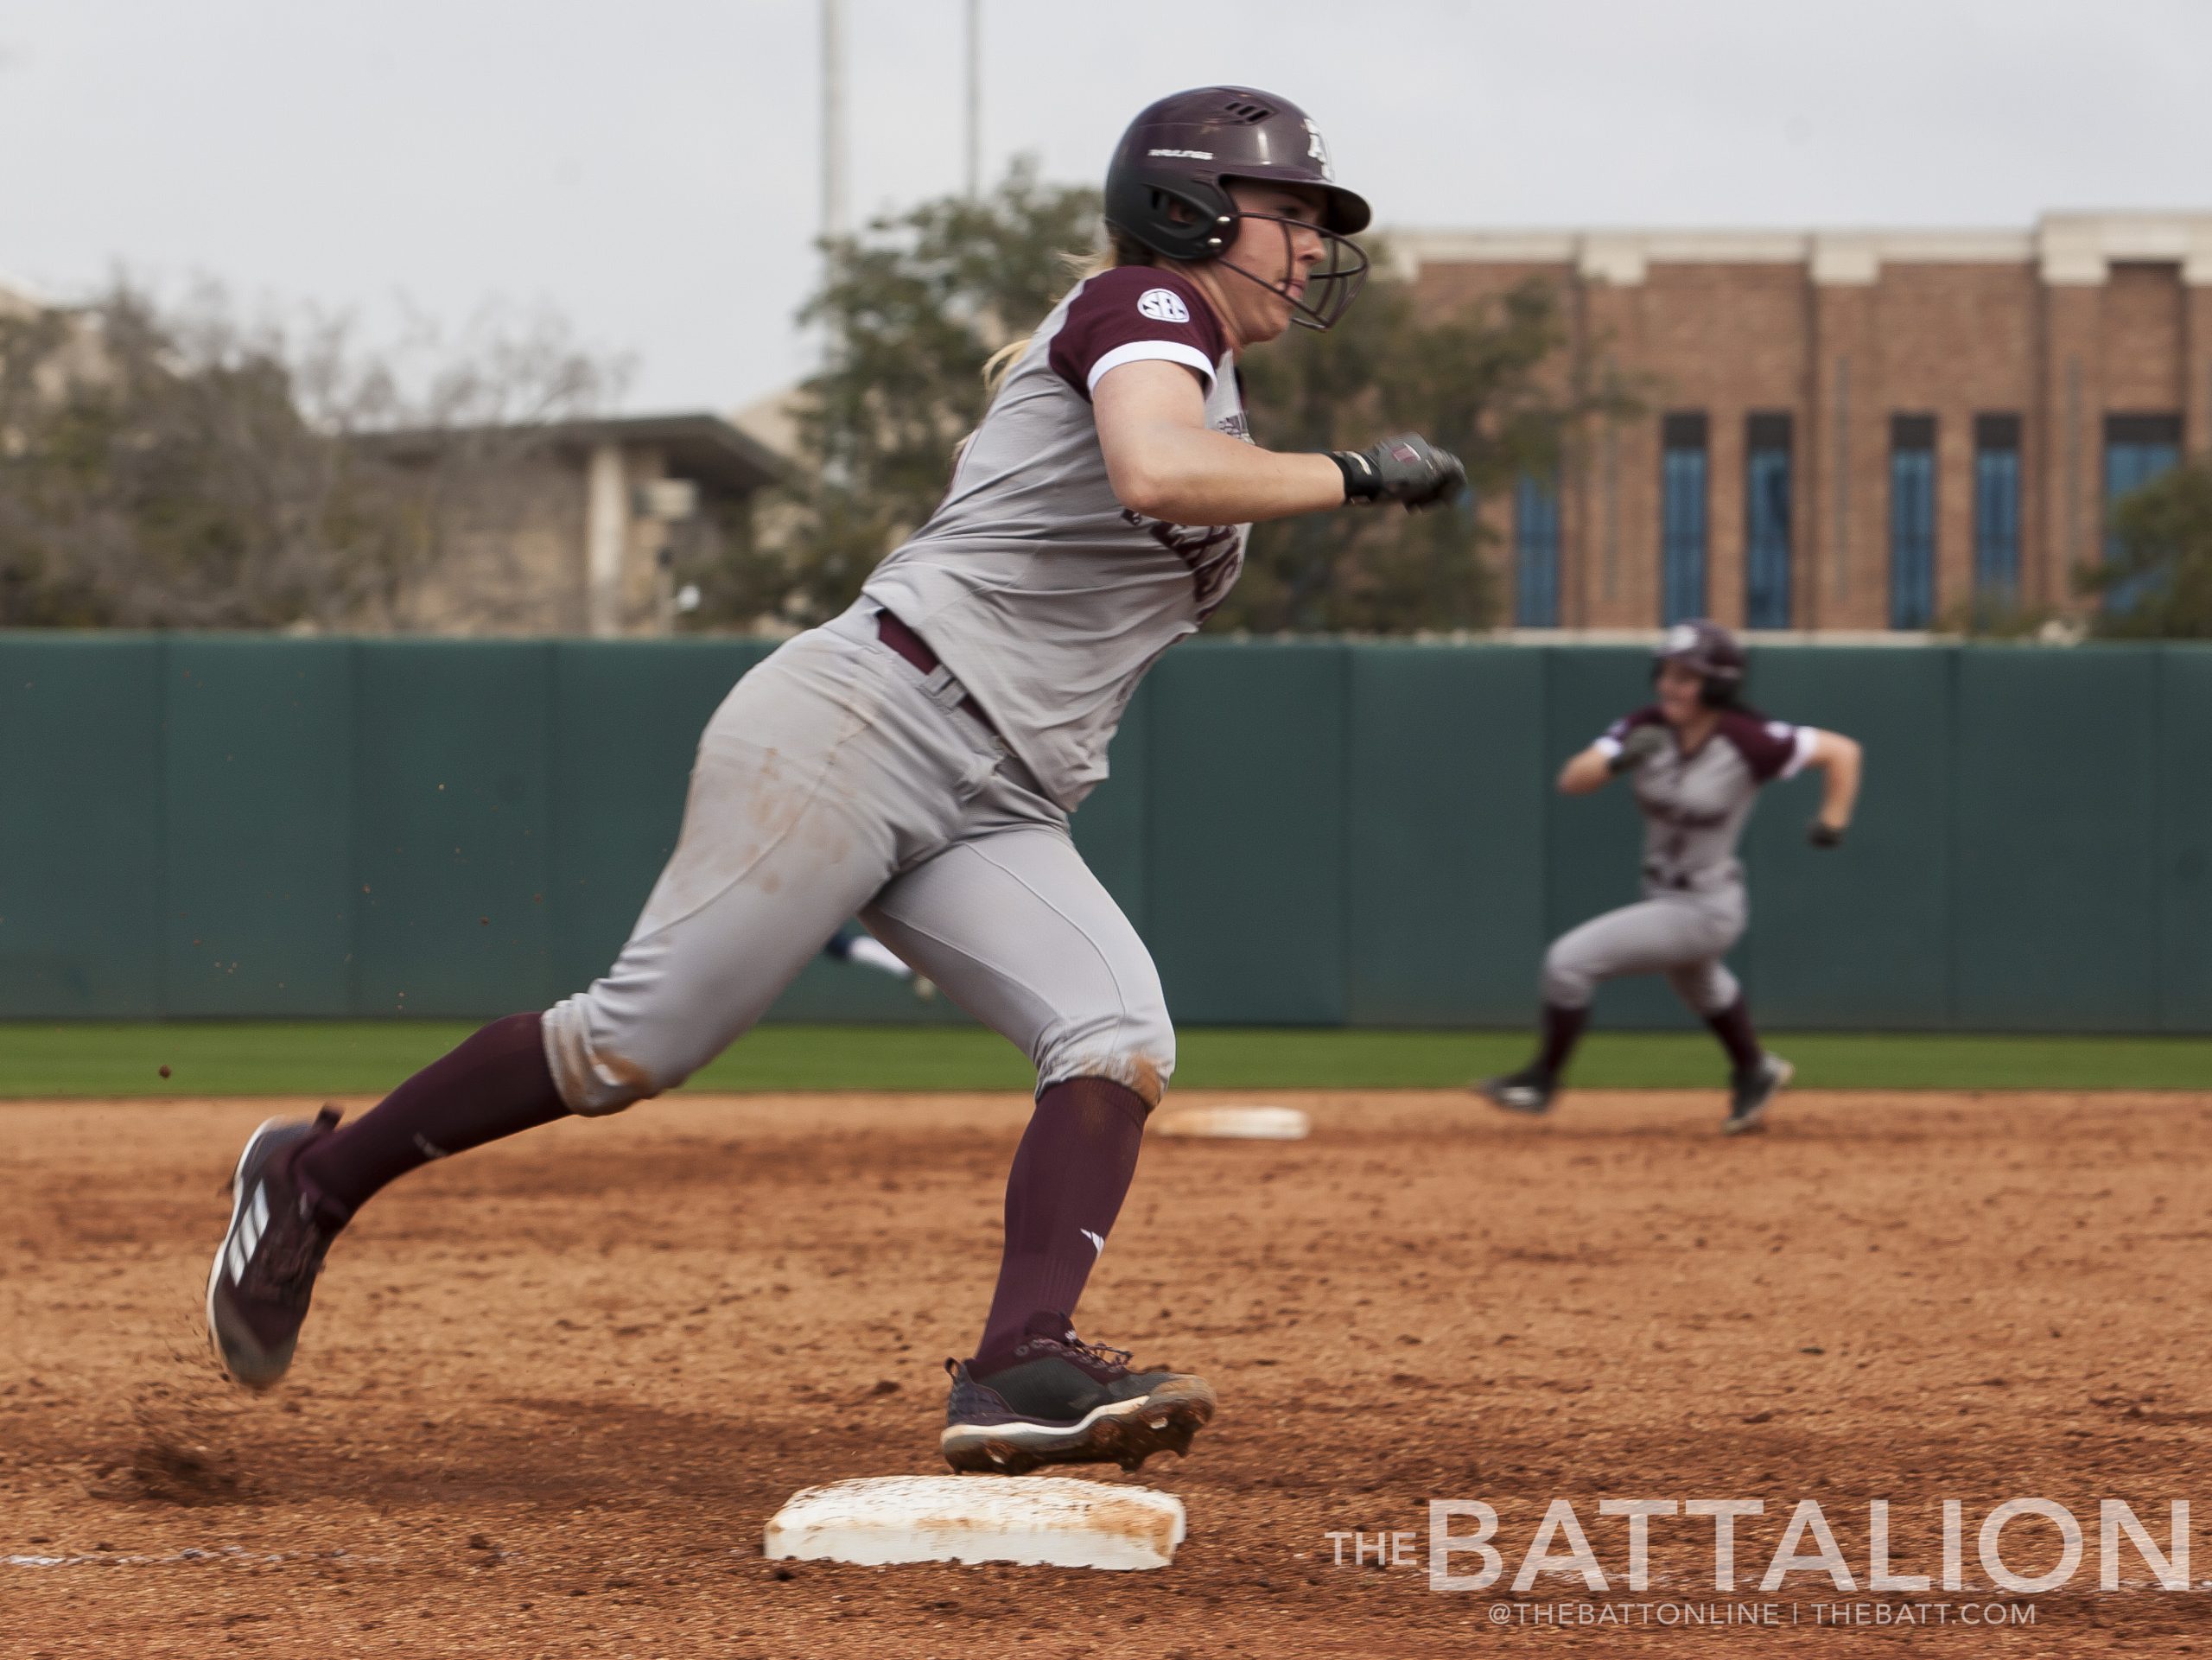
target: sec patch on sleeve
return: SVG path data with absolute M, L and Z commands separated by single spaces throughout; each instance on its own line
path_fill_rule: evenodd
M 1137 302 L 1137 308 L 1145 316 L 1158 321 L 1173 323 L 1188 323 L 1192 316 L 1182 297 L 1167 288 L 1153 288 L 1142 294 Z

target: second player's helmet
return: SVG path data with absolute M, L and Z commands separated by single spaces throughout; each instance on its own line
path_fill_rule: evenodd
M 1701 677 L 1703 699 L 1707 704 L 1720 705 L 1733 702 L 1742 687 L 1748 660 L 1744 646 L 1730 630 L 1707 619 L 1695 619 L 1675 624 L 1667 630 L 1654 654 L 1654 673 L 1662 664 L 1677 662 Z
M 1288 99 L 1247 87 L 1209 86 L 1170 95 L 1142 111 L 1123 134 L 1107 174 L 1103 213 L 1109 226 L 1158 256 L 1192 262 L 1221 259 L 1236 238 L 1238 220 L 1267 219 L 1272 216 L 1240 213 L 1226 186 L 1232 180 L 1266 181 L 1313 188 L 1324 200 L 1323 231 L 1327 254 L 1306 281 L 1306 296 L 1288 296 L 1296 321 L 1325 329 L 1348 308 L 1368 270 L 1366 257 L 1348 239 L 1368 226 L 1372 213 L 1364 198 L 1335 182 L 1325 145 L 1315 124 Z M 1227 269 L 1250 275 L 1224 260 Z

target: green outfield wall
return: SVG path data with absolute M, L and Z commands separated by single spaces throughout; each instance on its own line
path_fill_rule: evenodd
M 548 1003 L 600 972 L 624 937 L 676 833 L 696 734 L 731 683 L 771 648 L 754 641 L 486 642 L 5 633 L 0 643 L 0 1018 L 479 1016 Z M 1562 800 L 1548 786 L 1560 760 L 1643 696 L 1646 658 L 1630 648 L 1195 641 L 1171 652 L 1142 689 L 1113 751 L 1114 776 L 1076 817 L 1077 839 L 1154 948 L 1184 1023 L 1497 1027 L 1526 1022 L 1544 942 L 1636 891 L 1636 822 L 1624 792 Z M 1870 757 L 1859 820 L 1843 849 L 1819 854 L 1802 840 L 1818 785 L 1803 778 L 1770 789 L 1747 838 L 1753 925 L 1732 960 L 1774 1027 L 2151 1033 L 2212 1030 L 2212 649 L 2175 647 L 1759 647 L 1753 695 L 1772 714 L 1853 733 Z M 823 960 L 809 968 L 777 1010 L 792 1020 L 951 1020 L 880 976 Z M 1601 1021 L 1651 1027 L 1685 1022 L 1663 986 L 1638 983 L 1603 993 Z

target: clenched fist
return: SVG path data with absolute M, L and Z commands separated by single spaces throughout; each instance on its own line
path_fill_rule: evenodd
M 1409 512 L 1446 502 L 1459 494 L 1466 483 L 1465 467 L 1457 456 L 1436 448 L 1417 435 L 1404 435 L 1386 439 L 1363 450 L 1330 452 L 1344 475 L 1346 502 L 1363 503 L 1389 499 L 1403 504 Z
M 1631 729 L 1621 742 L 1619 749 L 1608 760 L 1609 770 L 1616 776 L 1639 766 L 1667 747 L 1672 736 L 1667 728 L 1654 725 L 1642 725 Z

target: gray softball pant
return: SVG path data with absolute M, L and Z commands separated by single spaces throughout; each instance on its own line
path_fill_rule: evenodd
M 1690 1008 L 1700 1015 L 1714 1015 L 1732 1006 L 1739 994 L 1739 985 L 1722 959 L 1743 933 L 1747 919 L 1746 893 L 1739 881 L 1730 881 L 1707 891 L 1683 891 L 1647 887 L 1645 900 L 1588 920 L 1555 940 L 1546 955 L 1541 982 L 1546 1002 L 1571 1009 L 1588 1007 L 1600 982 L 1626 976 L 1663 973 Z
M 700 742 L 678 842 L 627 943 L 606 976 L 545 1014 L 545 1051 L 563 1099 L 577 1114 L 610 1114 L 675 1086 L 748 1030 L 842 922 L 857 913 L 874 933 L 969 1013 L 1025 1050 L 1037 1067 L 1039 1089 L 1074 1077 L 1108 1077 L 1156 1103 L 1174 1069 L 1174 1040 L 1157 972 L 1144 944 L 1072 845 L 1066 817 L 985 724 L 957 706 L 963 692 L 944 668 L 926 676 L 874 638 L 875 607 L 864 602 L 827 626 L 793 638 L 741 679 L 708 723 Z

